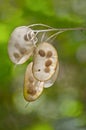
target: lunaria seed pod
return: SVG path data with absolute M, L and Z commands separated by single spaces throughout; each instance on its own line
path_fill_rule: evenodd
M 44 84 L 44 82 L 41 82 L 35 79 L 32 72 L 32 68 L 33 62 L 31 62 L 27 67 L 25 75 L 24 84 L 24 90 L 23 88 L 24 97 L 26 100 L 30 102 L 36 100 L 41 94 L 43 90 Z
M 45 42 L 40 44 L 39 44 L 35 51 L 35 53 L 33 61 L 33 74 L 36 79 L 40 81 L 44 81 L 43 82 L 48 80 L 52 77 L 56 70 L 58 61 L 58 57 L 56 49 L 50 44 Z
M 18 64 L 22 64 L 29 59 L 30 56 L 33 55 L 33 50 L 34 52 L 35 45 L 37 41 L 37 39 L 33 31 L 33 30 L 26 26 L 20 26 L 22 27 L 17 27 L 12 33 L 9 41 L 8 48 L 8 53 L 10 58 L 13 63 Z
M 52 86 L 56 80 L 58 75 L 59 69 L 59 61 L 57 64 L 56 70 L 53 76 L 48 80 L 44 82 L 44 88 L 47 88 Z

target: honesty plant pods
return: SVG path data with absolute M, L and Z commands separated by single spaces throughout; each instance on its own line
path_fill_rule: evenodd
M 58 57 L 56 49 L 50 44 L 45 42 L 40 44 L 39 44 L 35 51 L 33 63 L 33 74 L 36 79 L 40 81 L 44 81 L 43 82 L 48 80 L 52 77 L 56 70 L 58 62 Z
M 18 64 L 22 64 L 29 59 L 30 56 L 33 55 L 33 50 L 34 52 L 35 45 L 37 41 L 37 39 L 32 29 L 31 29 L 26 26 L 20 26 L 22 27 L 17 27 L 12 33 L 9 41 L 8 48 L 8 53 L 10 58 L 13 63 Z
M 29 58 L 31 56 L 33 56 L 33 62 L 32 62 L 28 65 L 25 73 L 24 84 L 23 90 L 24 98 L 29 102 L 31 102 L 37 99 L 42 93 L 44 88 L 47 88 L 52 86 L 56 80 L 58 73 L 59 69 L 59 65 L 58 56 L 56 49 L 50 44 L 46 42 L 43 42 L 37 45 L 36 44 L 38 40 L 37 36 L 39 32 L 44 32 L 52 30 L 51 31 L 55 28 L 51 28 L 48 30 L 33 30 L 29 27 L 32 27 L 33 25 L 31 26 L 25 26 L 17 27 L 12 33 L 9 41 L 8 48 L 8 53 L 10 58 L 13 63 L 18 64 L 22 64 L 26 62 Z M 48 38 L 48 40 L 52 38 L 54 36 L 58 34 L 56 33 L 54 34 Z
M 31 62 L 27 67 L 25 75 L 24 86 L 23 92 L 24 94 L 24 98 L 28 101 L 30 102 L 36 100 L 41 94 L 43 90 L 44 84 L 44 82 L 41 82 L 35 79 L 32 72 L 32 67 L 33 63 Z

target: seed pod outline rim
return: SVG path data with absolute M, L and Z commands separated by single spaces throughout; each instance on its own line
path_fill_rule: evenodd
M 29 63 L 29 64 L 26 69 L 24 80 L 23 93 L 23 95 L 26 101 L 31 102 L 36 100 L 40 97 L 43 92 L 44 86 L 44 82 L 41 82 L 37 80 L 33 77 L 34 78 L 34 82 L 35 81 L 39 84 L 36 84 L 41 86 L 38 86 L 35 96 L 27 93 L 27 87 L 29 86 L 25 86 L 28 84 L 25 82 L 28 82 L 28 78 L 30 78 L 30 76 L 33 76 L 33 73 L 31 73 L 32 71 L 32 68 L 31 70 L 33 62 Z M 28 72 L 30 72 L 30 74 L 32 74 L 31 75 L 27 77 Z M 32 96 L 33 96 L 33 97 L 32 98 Z
M 15 64 L 22 64 L 26 62 L 29 58 L 29 57 L 33 55 L 33 54 L 34 53 L 30 51 L 32 50 L 33 51 L 35 46 L 36 47 L 35 43 L 36 44 L 38 39 L 37 38 L 34 33 L 34 31 L 30 28 L 29 28 L 26 26 L 19 26 L 21 27 L 16 27 L 11 33 L 10 38 L 9 36 L 8 47 L 8 55 L 11 61 Z M 29 40 L 28 38 L 29 41 L 26 41 L 21 36 L 20 40 L 22 40 L 23 39 L 24 41 L 23 43 L 23 41 L 20 43 L 18 36 L 18 35 L 23 36 L 26 31 L 26 35 L 25 33 L 26 36 L 29 32 L 31 36 L 33 38 Z M 25 48 L 26 48 L 26 52 L 27 51 L 24 55 L 19 52 L 19 49 L 16 49 L 15 46 L 16 42 L 20 47 Z M 19 61 L 18 58 L 14 57 L 14 55 L 12 54 L 17 53 L 19 57 Z M 19 32 L 22 31 L 22 33 L 24 28 L 24 33 L 22 34 Z M 30 53 L 29 52 L 28 49 L 29 47 Z M 24 47 L 24 43 L 25 42 L 25 45 Z M 30 54 L 27 54 L 27 52 L 29 53 Z M 30 47 L 30 45 L 31 46 L 31 50 Z
M 37 54 L 35 54 L 34 53 L 33 62 L 32 71 L 35 78 L 36 79 L 42 82 L 48 81 L 51 77 L 55 74 L 55 71 L 57 67 L 58 63 L 58 54 L 56 48 L 54 46 L 47 42 L 42 42 L 41 44 L 40 42 L 35 50 L 35 53 L 36 53 L 36 50 L 37 50 L 39 45 L 44 44 L 42 43 L 50 45 L 54 50 L 56 54 L 57 59 L 56 64 L 54 69 L 54 73 L 52 74 L 53 75 L 48 78 L 49 79 L 43 80 L 41 80 L 37 78 L 34 74 L 34 70 L 35 62 L 34 64 L 35 55 Z

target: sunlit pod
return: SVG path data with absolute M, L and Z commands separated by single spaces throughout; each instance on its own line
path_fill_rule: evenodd
M 32 72 L 32 68 L 33 62 L 31 62 L 27 67 L 25 75 L 24 83 L 24 87 L 23 91 L 24 97 L 26 100 L 30 102 L 35 100 L 42 94 L 44 86 L 44 82 L 39 81 L 35 79 Z
M 50 44 L 45 42 L 40 44 L 39 44 L 35 51 L 33 62 L 33 69 L 32 69 L 34 77 L 38 80 L 40 81 L 44 81 L 43 82 L 48 80 L 52 77 L 56 70 L 58 63 L 58 57 L 56 49 Z
M 8 48 L 8 53 L 10 58 L 13 63 L 18 64 L 22 64 L 29 59 L 30 56 L 33 55 L 33 52 L 36 45 L 35 44 L 37 43 L 37 39 L 35 34 L 34 34 L 33 30 L 26 26 L 20 26 L 22 27 L 17 27 L 12 33 L 9 41 Z

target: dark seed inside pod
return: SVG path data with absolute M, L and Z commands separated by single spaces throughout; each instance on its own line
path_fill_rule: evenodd
M 24 40 L 27 41 L 28 41 L 27 35 L 28 34 L 24 35 Z
M 28 94 L 35 95 L 36 91 L 35 89 L 34 91 L 34 87 L 33 84 L 29 84 L 29 87 L 27 91 Z
M 51 72 L 50 71 L 50 68 L 48 67 L 47 67 L 43 70 L 47 73 Z
M 31 83 L 35 82 L 33 81 L 35 80 L 31 77 L 29 77 L 30 84 Z
M 28 37 L 30 41 L 32 38 L 30 33 L 28 33 Z
M 46 57 L 48 58 L 52 56 L 52 51 L 48 51 Z
M 16 49 L 20 49 L 20 45 L 17 43 L 15 43 L 15 47 Z
M 24 48 L 20 48 L 20 50 L 19 50 L 21 54 L 25 54 L 27 50 Z
M 13 54 L 15 58 L 19 59 L 20 57 L 21 56 L 17 53 L 15 53 Z
M 27 93 L 33 95 L 31 96 L 35 95 L 36 91 L 37 90 L 29 90 L 28 88 Z
M 51 65 L 52 63 L 52 61 L 51 60 L 47 60 L 45 63 L 46 68 L 47 67 Z
M 38 52 L 41 57 L 44 57 L 45 55 L 45 54 L 44 50 L 40 49 L 42 50 L 38 50 L 40 51 Z

